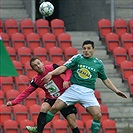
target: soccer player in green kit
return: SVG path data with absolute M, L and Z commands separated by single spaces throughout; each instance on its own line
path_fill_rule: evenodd
M 72 75 L 71 80 L 70 80 L 72 85 L 57 99 L 55 103 L 47 114 L 46 117 L 47 115 L 46 123 L 50 121 L 51 121 L 54 116 L 54 114 L 64 107 L 67 106 L 72 105 L 76 103 L 80 103 L 86 110 L 86 111 L 92 115 L 93 119 L 92 125 L 91 127 L 92 133 L 98 133 L 100 129 L 101 124 L 100 123 L 101 113 L 100 106 L 94 94 L 95 87 L 95 83 L 97 78 L 100 78 L 105 85 L 119 96 L 124 97 L 122 98 L 127 98 L 127 96 L 121 91 L 116 88 L 112 82 L 107 76 L 104 70 L 104 66 L 102 61 L 97 58 L 93 57 L 94 50 L 94 42 L 89 40 L 87 40 L 83 42 L 82 48 L 83 54 L 79 54 L 75 55 L 70 59 L 62 66 L 61 66 L 54 70 L 48 73 L 42 80 L 49 81 L 53 75 L 58 75 L 62 73 L 68 69 L 71 69 L 72 71 Z

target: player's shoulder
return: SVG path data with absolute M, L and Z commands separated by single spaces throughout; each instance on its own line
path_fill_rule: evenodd
M 77 54 L 72 57 L 73 58 L 83 58 L 83 55 L 81 54 Z
M 93 58 L 93 59 L 95 63 L 103 64 L 103 61 L 99 59 L 96 57 Z

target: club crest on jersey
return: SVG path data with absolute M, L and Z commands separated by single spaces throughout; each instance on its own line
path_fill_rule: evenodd
M 91 78 L 92 76 L 89 70 L 85 68 L 81 68 L 77 70 L 78 75 L 82 78 L 85 79 Z

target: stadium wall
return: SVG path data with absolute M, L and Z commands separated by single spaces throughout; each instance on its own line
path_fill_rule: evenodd
M 59 18 L 63 19 L 65 22 L 66 29 L 70 31 L 96 31 L 97 29 L 97 21 L 102 18 L 106 18 L 110 19 L 111 15 L 110 6 L 110 4 L 105 1 L 107 0 L 58 0 L 59 14 Z

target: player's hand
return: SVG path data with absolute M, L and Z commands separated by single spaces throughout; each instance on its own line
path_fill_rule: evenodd
M 40 80 L 44 80 L 46 83 L 50 81 L 52 77 L 52 74 L 50 72 Z
M 10 101 L 9 100 L 6 104 L 6 106 L 12 106 L 12 102 Z
M 70 86 L 70 82 L 66 81 L 64 81 L 63 84 L 63 88 L 69 88 Z
M 128 98 L 127 97 L 123 92 L 119 91 L 117 91 L 116 94 L 124 98 Z

